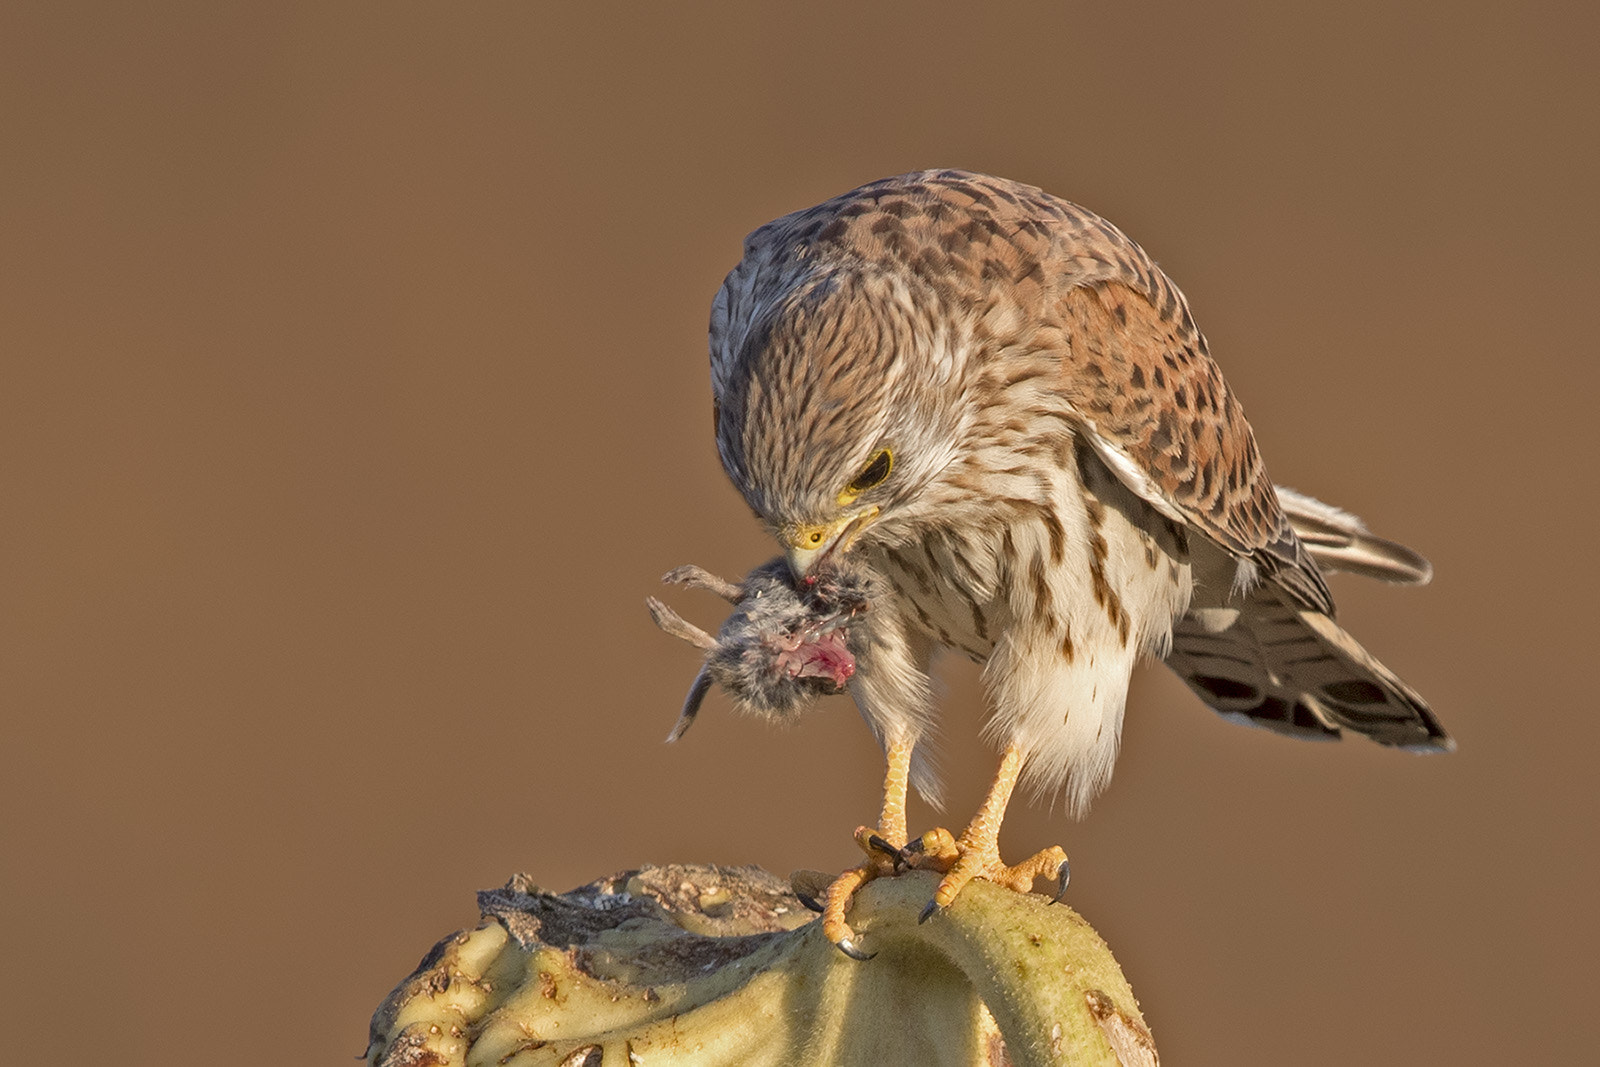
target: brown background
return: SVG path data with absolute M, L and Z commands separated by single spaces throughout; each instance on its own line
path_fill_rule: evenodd
M 1331 4 L 1033 5 L 494 5 L 188 5 L 159 16 L 53 0 L 0 14 L 0 611 L 5 1058 L 12 1062 L 345 1062 L 363 1048 L 367 1013 L 437 937 L 475 920 L 472 892 L 522 870 L 559 889 L 644 861 L 760 863 L 778 872 L 851 863 L 850 830 L 875 812 L 878 754 L 844 700 L 787 733 L 733 717 L 718 697 L 682 745 L 662 747 L 695 659 L 650 626 L 640 601 L 667 567 L 691 560 L 734 575 L 773 552 L 721 474 L 709 439 L 704 330 L 709 300 L 749 228 L 872 178 L 925 166 L 959 165 L 1025 179 L 1100 210 L 1144 243 L 1186 290 L 1282 481 L 1344 504 L 1433 557 L 1439 578 L 1420 592 L 1338 581 L 1344 621 L 1430 698 L 1462 745 L 1457 756 L 1422 760 L 1361 743 L 1301 745 L 1224 724 L 1157 667 L 1137 677 L 1117 780 L 1086 823 L 1018 806 L 1004 841 L 1013 856 L 1059 840 L 1074 857 L 1072 901 L 1113 944 L 1170 1064 L 1557 1062 L 1592 1056 L 1596 857 L 1594 606 L 1597 86 L 1592 5 Z M 988 772 L 971 670 L 948 671 L 953 821 L 972 810 Z M 681 594 L 679 605 L 707 624 L 721 615 L 710 599 Z

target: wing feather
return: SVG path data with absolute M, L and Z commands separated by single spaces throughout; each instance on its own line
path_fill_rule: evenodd
M 1318 565 L 1326 572 L 1343 571 L 1396 584 L 1421 585 L 1431 581 L 1433 567 L 1426 558 L 1404 545 L 1373 535 L 1359 518 L 1338 508 L 1283 486 L 1276 486 L 1277 496 L 1292 527 Z
M 1065 343 L 1060 390 L 1082 420 L 1090 445 L 1129 488 L 1169 517 L 1176 517 L 1238 559 L 1255 565 L 1302 605 L 1332 615 L 1334 605 L 1316 564 L 1297 536 L 1277 497 L 1242 409 L 1218 370 L 1179 295 L 1154 298 L 1122 281 L 1111 281 L 1068 290 L 1057 308 Z

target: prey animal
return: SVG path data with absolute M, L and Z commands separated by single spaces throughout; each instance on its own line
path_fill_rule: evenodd
M 1333 739 L 1346 730 L 1414 752 L 1454 747 L 1425 701 L 1338 625 L 1324 571 L 1345 570 L 1406 584 L 1427 581 L 1429 565 L 1412 550 L 1374 536 L 1352 514 L 1273 485 L 1240 402 L 1220 372 L 1181 292 L 1139 245 L 1097 214 L 1026 184 L 969 172 L 937 169 L 881 179 L 753 231 L 713 303 L 710 328 L 712 402 L 719 458 L 731 481 L 784 550 L 790 578 L 766 577 L 795 593 L 827 567 L 851 566 L 876 579 L 870 610 L 849 615 L 792 599 L 778 612 L 799 630 L 747 613 L 745 628 L 719 637 L 702 677 L 721 677 L 757 711 L 771 694 L 787 707 L 814 688 L 843 681 L 887 757 L 878 825 L 856 831 L 867 861 L 839 876 L 826 891 L 823 931 L 839 947 L 856 952 L 845 913 L 857 886 L 910 864 L 943 872 L 928 913 L 951 904 L 974 876 L 1026 892 L 1038 876 L 1065 880 L 1066 852 L 1051 847 L 1014 866 L 1002 861 L 997 838 L 1008 805 L 1019 783 L 1081 815 L 1108 782 L 1117 756 L 1130 674 L 1140 657 L 1162 658 L 1203 702 L 1229 718 L 1301 738 Z M 937 829 L 909 841 L 905 805 L 910 785 L 937 803 L 938 783 L 928 755 L 938 716 L 929 666 L 944 649 L 982 663 L 990 716 L 983 735 L 1001 754 L 988 796 L 960 835 Z M 823 634 L 837 618 L 847 630 L 854 672 L 847 676 Z M 717 665 L 732 650 L 763 655 L 753 675 Z M 1327 436 L 1340 428 L 1331 417 L 1302 420 L 1300 432 Z M 796 648 L 767 651 L 768 635 L 798 637 Z
M 782 721 L 792 721 L 818 696 L 843 692 L 856 669 L 856 655 L 851 649 L 851 624 L 869 609 L 880 581 L 853 560 L 817 568 L 804 583 L 796 580 L 786 561 L 780 558 L 756 568 L 740 583 L 731 583 L 691 564 L 664 575 L 663 582 L 710 590 L 736 606 L 715 637 L 688 622 L 657 598 L 646 598 L 653 619 L 663 630 L 703 650 L 706 660 L 693 682 L 679 718 L 666 740 L 677 741 L 693 722 L 712 683 L 722 687 L 741 711 Z

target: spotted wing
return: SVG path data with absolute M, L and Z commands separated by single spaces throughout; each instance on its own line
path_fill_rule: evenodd
M 1333 602 L 1316 565 L 1285 515 L 1260 457 L 1250 427 L 1179 298 L 1162 300 L 1121 281 L 1078 287 L 1064 294 L 1057 312 L 1066 341 L 1061 390 L 1084 422 L 1088 441 L 1107 466 L 1135 493 L 1240 559 L 1259 568 L 1261 576 L 1281 587 L 1299 604 L 1332 615 Z

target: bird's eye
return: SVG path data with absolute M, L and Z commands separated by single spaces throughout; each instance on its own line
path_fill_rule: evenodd
M 872 459 L 850 483 L 840 495 L 840 504 L 847 504 L 868 490 L 882 483 L 890 474 L 893 464 L 892 453 L 887 449 L 882 449 Z

